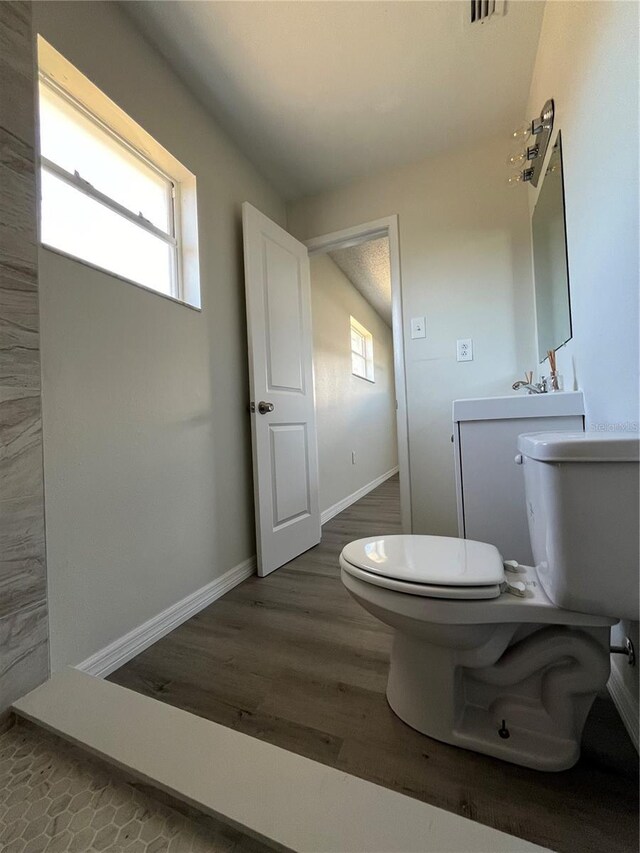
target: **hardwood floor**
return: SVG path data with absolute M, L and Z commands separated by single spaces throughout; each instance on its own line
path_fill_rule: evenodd
M 321 544 L 264 579 L 251 577 L 110 676 L 116 683 L 282 747 L 555 850 L 576 853 L 620 853 L 638 850 L 638 757 L 608 696 L 596 701 L 586 726 L 582 758 L 572 770 L 557 774 L 537 772 L 437 742 L 410 729 L 393 714 L 386 703 L 385 693 L 391 632 L 351 600 L 339 579 L 338 554 L 346 542 L 366 535 L 400 532 L 398 481 L 395 476 L 325 525 Z

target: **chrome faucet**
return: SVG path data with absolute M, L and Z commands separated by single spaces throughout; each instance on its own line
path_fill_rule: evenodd
M 544 379 L 540 383 L 527 382 L 523 380 L 519 380 L 513 383 L 512 388 L 514 390 L 518 390 L 522 388 L 526 388 L 529 394 L 540 394 L 548 392 L 546 386 Z

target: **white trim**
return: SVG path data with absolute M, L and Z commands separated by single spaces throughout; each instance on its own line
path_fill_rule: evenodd
M 81 662 L 75 668 L 90 675 L 102 678 L 107 676 L 194 615 L 256 572 L 256 560 L 254 556 L 233 567 L 220 577 L 192 593 Z
M 406 382 L 405 371 L 405 350 L 399 239 L 398 215 L 394 215 L 316 237 L 305 242 L 310 255 L 330 252 L 337 248 L 342 248 L 386 236 L 389 241 L 389 248 L 392 306 L 392 320 L 397 430 L 402 529 L 404 533 L 412 533 L 412 518 L 409 444 Z
M 389 220 L 398 217 L 388 217 L 348 228 L 310 239 L 305 242 L 310 256 L 327 253 L 339 249 L 347 248 L 387 236 L 389 229 Z
M 458 530 L 458 536 L 466 539 L 465 532 L 464 498 L 462 470 L 461 447 L 460 426 L 459 422 L 454 421 L 452 437 L 454 448 L 454 467 L 456 487 L 456 499 Z
M 199 306 L 135 281 L 85 260 L 45 243 L 40 242 L 39 249 L 44 250 L 72 262 L 80 264 L 99 273 L 103 274 L 112 278 L 117 281 L 131 285 L 150 294 L 182 306 L 198 313 L 202 313 L 203 309 Z
M 637 699 L 624 683 L 617 661 L 612 659 L 611 673 L 607 687 L 610 695 L 629 735 L 636 749 L 639 750 L 639 712 Z M 628 666 L 626 659 L 622 662 L 622 666 Z
M 394 475 L 399 472 L 399 465 L 378 477 L 355 492 L 325 510 L 321 514 L 321 525 L 323 525 L 338 514 L 359 500 Z

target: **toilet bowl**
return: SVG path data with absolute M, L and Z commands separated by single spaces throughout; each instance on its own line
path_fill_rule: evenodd
M 591 704 L 609 678 L 609 628 L 621 617 L 638 619 L 638 436 L 586 436 L 590 434 L 547 433 L 519 437 L 520 462 L 524 462 L 528 518 L 536 567 L 505 564 L 498 550 L 488 543 L 445 537 L 409 535 L 371 537 L 347 544 L 340 556 L 341 578 L 350 595 L 370 613 L 394 629 L 387 693 L 390 708 L 408 725 L 436 739 L 540 770 L 558 771 L 571 767 L 579 757 L 582 732 Z

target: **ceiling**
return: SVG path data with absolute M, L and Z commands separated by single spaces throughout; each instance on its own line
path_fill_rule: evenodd
M 484 24 L 471 26 L 464 21 L 470 5 L 462 0 L 428 0 L 424 2 L 324 2 L 289 0 L 253 2 L 132 1 L 121 5 L 240 148 L 286 199 L 314 194 L 368 174 L 471 143 L 473 139 L 504 133 L 523 121 L 544 6 L 541 0 L 507 0 L 505 17 L 495 17 Z
M 329 252 L 329 255 L 354 286 L 374 309 L 388 326 L 392 324 L 391 290 L 389 251 L 389 239 L 385 237 L 365 242 L 349 247 Z

